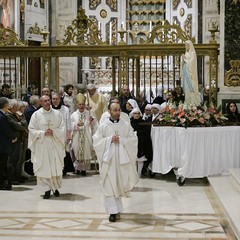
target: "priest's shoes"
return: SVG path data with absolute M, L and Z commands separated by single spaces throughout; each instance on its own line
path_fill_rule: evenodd
M 118 214 L 110 214 L 109 218 L 109 222 L 117 222 L 115 221 L 120 220 L 120 213 L 116 213 Z
M 51 190 L 47 191 L 46 191 L 43 197 L 43 199 L 49 199 L 50 197 Z
M 12 191 L 10 190 L 12 190 L 12 186 L 11 185 L 7 185 L 5 184 L 0 186 L 0 190 Z
M 53 191 L 53 193 L 55 197 L 59 197 L 60 195 L 59 191 L 58 190 L 54 190 L 56 191 Z
M 185 179 L 186 181 L 185 177 L 181 176 L 180 175 L 177 179 L 177 183 L 179 186 L 183 186 L 185 183 Z
M 83 176 L 86 176 L 86 171 L 83 170 L 79 173 Z
M 116 222 L 117 220 L 117 214 L 110 214 L 109 218 L 109 222 Z

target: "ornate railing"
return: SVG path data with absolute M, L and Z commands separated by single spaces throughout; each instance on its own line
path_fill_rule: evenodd
M 160 62 L 165 58 L 179 58 L 185 51 L 185 47 L 184 43 L 189 37 L 183 32 L 179 26 L 170 24 L 166 21 L 154 27 L 150 36 L 139 44 L 132 44 L 130 45 L 125 42 L 125 30 L 121 28 L 118 32 L 121 36 L 120 41 L 114 45 L 109 43 L 109 39 L 103 40 L 100 35 L 96 21 L 90 18 L 85 15 L 85 10 L 80 8 L 77 15 L 76 19 L 73 20 L 71 25 L 67 27 L 62 41 L 57 41 L 57 46 L 48 46 L 47 41 L 48 31 L 42 31 L 45 43 L 38 47 L 32 46 L 30 47 L 25 43 L 19 40 L 13 30 L 0 28 L 0 36 L 5 44 L 0 44 L 0 58 L 5 58 L 20 57 L 24 58 L 33 57 L 38 57 L 42 58 L 42 77 L 41 86 L 49 85 L 49 87 L 58 89 L 59 85 L 59 57 L 91 57 L 89 58 L 107 57 L 112 58 L 110 67 L 111 71 L 112 85 L 113 94 L 121 90 L 122 84 L 132 84 L 137 94 L 140 90 L 142 79 L 146 73 L 144 63 L 148 64 L 156 76 L 164 76 L 164 72 L 157 74 L 156 71 L 161 71 L 164 65 Z M 217 104 L 218 66 L 219 44 L 212 40 L 209 44 L 195 44 L 196 53 L 198 57 L 203 57 L 209 67 L 209 73 L 207 77 L 210 91 L 209 95 L 214 98 Z M 169 61 L 169 65 L 175 69 L 173 62 Z M 162 80 L 162 77 L 157 77 L 155 82 Z M 169 71 L 169 76 L 174 76 L 173 72 Z M 6 40 L 11 38 L 12 42 Z M 56 65 L 52 66 L 53 61 Z M 132 67 L 134 61 L 134 68 Z M 160 81 L 156 86 L 161 83 Z M 105 35 L 109 36 L 109 33 Z

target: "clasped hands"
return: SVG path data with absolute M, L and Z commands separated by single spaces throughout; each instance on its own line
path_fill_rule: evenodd
M 117 144 L 119 143 L 119 136 L 117 135 L 113 135 L 112 138 L 112 143 Z
M 48 128 L 45 132 L 45 136 L 53 136 L 53 130 L 52 130 Z

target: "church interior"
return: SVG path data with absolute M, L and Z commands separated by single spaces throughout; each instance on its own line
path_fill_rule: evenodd
M 120 96 L 123 85 L 129 86 L 131 93 L 138 97 L 142 91 L 150 104 L 157 95 L 160 85 L 163 98 L 173 89 L 181 92 L 181 58 L 185 51 L 185 41 L 191 41 L 195 47 L 197 58 L 197 71 L 199 92 L 224 115 L 228 104 L 234 102 L 240 110 L 240 34 L 240 0 L 62 0 L 0 0 L 0 88 L 6 84 L 10 86 L 12 97 L 21 100 L 27 93 L 30 87 L 35 86 L 39 94 L 45 86 L 58 94 L 66 84 L 72 84 L 77 92 L 85 91 L 88 84 L 95 84 L 97 90 L 108 99 L 112 96 Z M 152 134 L 155 153 L 153 160 L 167 159 L 164 163 L 152 165 L 154 176 L 140 178 L 133 190 L 130 197 L 123 200 L 125 208 L 120 220 L 112 224 L 105 213 L 99 174 L 95 164 L 87 176 L 68 174 L 63 177 L 63 184 L 60 198 L 53 196 L 48 200 L 43 199 L 33 176 L 24 183 L 13 186 L 12 191 L 1 191 L 0 204 L 0 240 L 53 239 L 120 239 L 124 240 L 143 239 L 240 239 L 240 153 L 239 146 L 240 134 L 239 123 L 234 126 L 217 126 L 202 128 L 198 131 L 193 128 L 191 137 L 187 135 L 185 128 L 176 131 L 172 126 L 153 127 Z M 185 140 L 182 144 L 172 143 L 170 137 L 180 141 Z M 184 184 L 178 176 L 184 176 Z M 178 175 L 174 170 L 178 166 Z

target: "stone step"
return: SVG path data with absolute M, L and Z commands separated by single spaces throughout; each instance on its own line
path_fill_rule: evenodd
M 238 181 L 236 180 L 235 176 L 238 176 L 237 171 L 231 171 L 233 172 L 231 174 L 227 175 L 217 176 L 208 177 L 208 179 L 220 202 L 222 204 L 225 215 L 229 218 L 236 234 L 240 237 L 240 185 Z M 234 178 L 232 174 L 234 172 Z
M 238 168 L 234 169 L 229 169 L 230 176 L 231 176 L 233 180 L 235 180 L 238 185 L 239 185 L 239 190 L 240 188 L 240 169 Z

